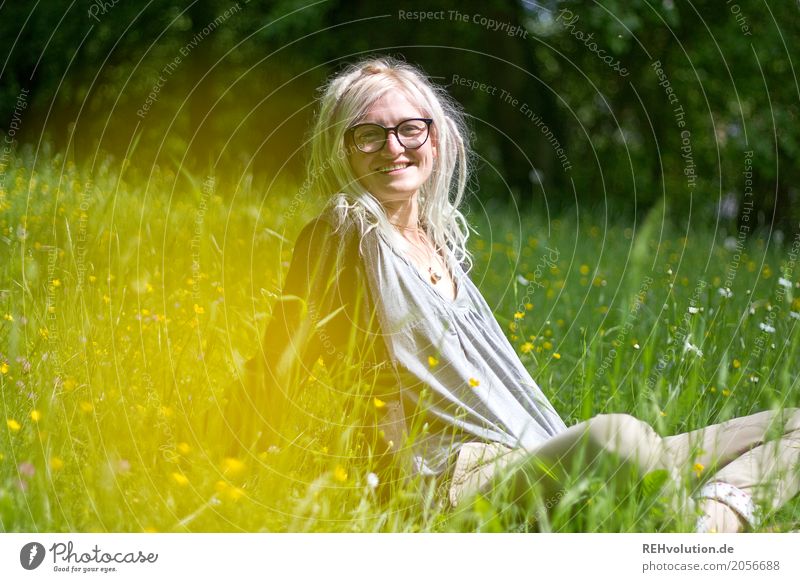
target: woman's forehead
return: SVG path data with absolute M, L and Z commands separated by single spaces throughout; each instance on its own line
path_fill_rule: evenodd
M 373 122 L 385 125 L 393 125 L 405 119 L 424 116 L 424 112 L 403 90 L 399 89 L 393 88 L 383 94 L 369 105 L 367 107 L 364 112 L 359 118 L 358 122 Z

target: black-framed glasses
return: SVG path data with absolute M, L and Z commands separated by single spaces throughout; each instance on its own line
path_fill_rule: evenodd
M 374 123 L 366 123 L 358 124 L 348 129 L 354 144 L 362 153 L 373 153 L 381 150 L 385 145 L 390 132 L 394 133 L 400 145 L 408 149 L 418 149 L 427 141 L 433 120 L 429 118 L 412 118 L 400 122 L 397 126 L 388 128 Z

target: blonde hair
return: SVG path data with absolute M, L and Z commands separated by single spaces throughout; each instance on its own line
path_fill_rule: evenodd
M 392 57 L 368 57 L 349 66 L 329 79 L 321 89 L 318 112 L 312 131 L 307 180 L 314 191 L 324 198 L 330 198 L 338 219 L 337 230 L 353 219 L 360 225 L 362 234 L 377 228 L 395 248 L 401 248 L 404 240 L 390 224 L 380 201 L 360 184 L 349 163 L 345 139 L 346 130 L 369 109 L 371 105 L 389 91 L 399 89 L 428 117 L 433 119 L 431 139 L 436 139 L 437 151 L 430 177 L 419 191 L 419 214 L 421 225 L 436 247 L 444 250 L 451 271 L 454 261 L 464 266 L 467 272 L 472 266 L 472 259 L 466 247 L 470 227 L 459 208 L 464 199 L 469 174 L 471 158 L 467 128 L 461 108 L 444 89 L 433 84 L 419 68 Z

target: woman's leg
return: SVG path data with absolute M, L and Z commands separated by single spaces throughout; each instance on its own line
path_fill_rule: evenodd
M 508 485 L 510 480 L 518 494 L 533 490 L 543 497 L 548 507 L 554 505 L 570 477 L 578 477 L 596 468 L 613 454 L 618 460 L 617 470 L 610 478 L 627 479 L 630 474 L 643 475 L 655 469 L 673 469 L 671 455 L 663 440 L 650 425 L 627 414 L 602 414 L 573 426 L 533 450 L 509 449 L 500 445 L 468 444 L 459 454 L 450 487 L 450 501 L 454 506 L 470 494 L 488 491 L 499 484 L 498 478 Z
M 776 509 L 796 494 L 800 488 L 800 411 L 795 408 L 781 411 L 766 411 L 664 439 L 678 466 L 687 470 L 694 466 L 700 475 L 711 475 L 709 482 L 701 491 L 705 520 L 702 525 L 704 530 L 722 532 L 740 532 L 746 524 L 752 522 L 753 499 Z
M 559 498 L 567 478 L 590 470 L 609 455 L 615 455 L 620 462 L 617 474 L 624 476 L 634 471 L 641 476 L 654 469 L 668 469 L 674 477 L 669 482 L 677 486 L 682 480 L 680 474 L 715 473 L 712 481 L 725 481 L 748 492 L 758 484 L 771 484 L 777 494 L 773 499 L 773 508 L 792 497 L 800 487 L 798 439 L 800 432 L 800 414 L 795 408 L 782 411 L 768 411 L 732 420 L 680 435 L 662 438 L 646 423 L 626 414 L 600 415 L 572 427 L 531 451 L 474 443 L 464 449 L 458 459 L 450 489 L 450 499 L 454 506 L 470 494 L 487 491 L 497 484 L 497 475 L 521 488 L 535 488 L 546 500 Z M 719 531 L 738 531 L 741 527 L 739 515 L 719 496 L 703 501 L 703 508 L 711 520 L 710 528 Z M 783 437 L 773 445 L 761 448 L 777 425 L 776 436 Z

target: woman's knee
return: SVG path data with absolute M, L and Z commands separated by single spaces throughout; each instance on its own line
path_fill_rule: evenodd
M 617 444 L 617 446 L 625 446 L 629 443 L 637 443 L 644 439 L 651 439 L 657 435 L 649 424 L 629 414 L 623 413 L 610 413 L 596 416 L 590 420 L 587 432 L 590 440 L 600 445 Z
M 783 409 L 786 420 L 785 428 L 786 432 L 795 432 L 800 431 L 800 408 L 791 407 Z

